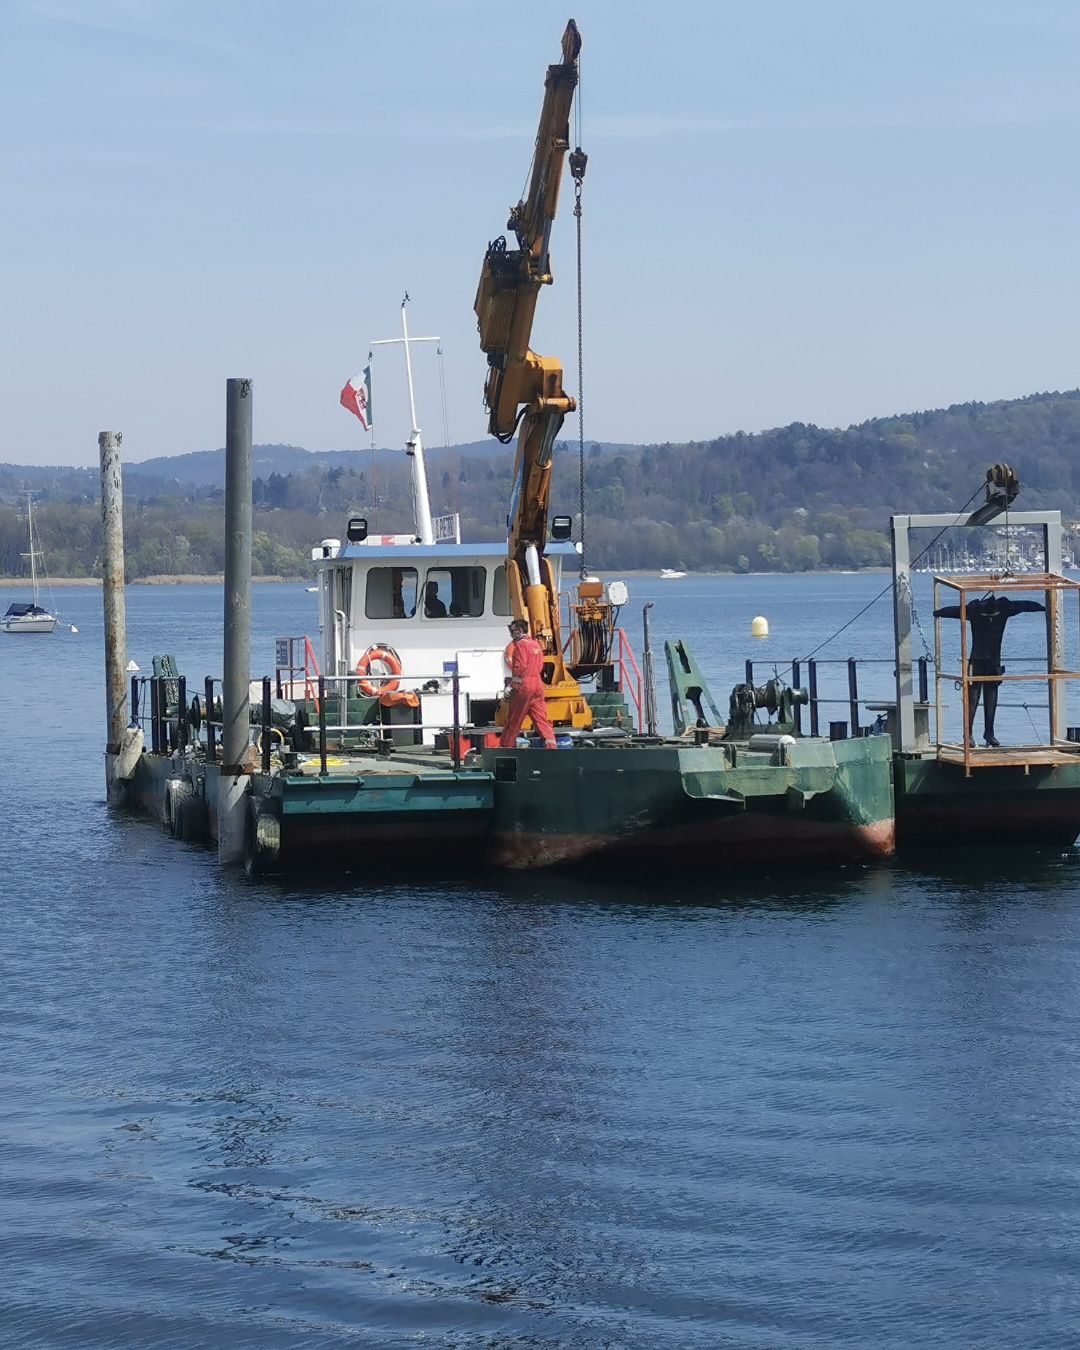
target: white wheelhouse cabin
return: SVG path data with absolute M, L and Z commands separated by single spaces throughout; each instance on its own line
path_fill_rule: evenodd
M 512 614 L 506 576 L 507 554 L 505 543 L 414 543 L 411 536 L 373 536 L 356 543 L 327 539 L 313 551 L 319 582 L 319 637 L 316 656 L 322 673 L 333 677 L 356 676 L 358 664 L 373 650 L 390 651 L 400 666 L 397 689 L 418 695 L 424 744 L 433 742 L 437 725 L 449 726 L 452 720 L 452 674 L 459 674 L 462 723 L 490 724 L 507 675 L 504 656 Z M 560 585 L 563 559 L 580 557 L 572 542 L 552 542 L 545 550 Z

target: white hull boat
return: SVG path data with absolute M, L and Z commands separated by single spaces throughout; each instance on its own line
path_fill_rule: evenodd
M 53 633 L 57 623 L 57 617 L 39 605 L 29 604 L 12 604 L 0 622 L 5 633 Z
M 687 574 L 685 571 L 666 568 L 662 568 L 659 574 L 660 578 L 668 580 L 684 578 Z
M 32 602 L 17 602 L 10 605 L 0 622 L 0 627 L 5 633 L 14 634 L 40 633 L 49 634 L 53 632 L 58 621 L 57 616 L 40 603 L 37 567 L 37 559 L 42 555 L 35 549 L 32 510 L 32 499 L 28 493 L 27 503 L 28 511 L 29 557 L 31 565 Z

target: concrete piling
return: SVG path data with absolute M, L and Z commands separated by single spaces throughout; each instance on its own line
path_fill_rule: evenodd
M 103 589 L 107 730 L 106 763 L 106 790 L 108 803 L 115 806 L 123 799 L 124 786 L 117 774 L 117 759 L 129 715 L 127 669 L 122 477 L 120 451 L 122 437 L 120 432 L 103 431 L 98 436 L 100 469 L 101 511 L 103 530 L 102 578 Z
M 238 863 L 243 860 L 245 816 L 249 771 L 245 768 L 250 737 L 250 655 L 252 499 L 251 459 L 252 453 L 252 380 L 233 377 L 227 381 L 226 418 L 225 562 L 222 763 L 218 794 L 218 856 L 221 863 Z

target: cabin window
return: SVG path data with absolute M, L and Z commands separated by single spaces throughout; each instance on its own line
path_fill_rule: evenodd
M 418 573 L 415 567 L 375 567 L 368 570 L 365 604 L 365 616 L 370 619 L 410 619 L 416 612 L 418 588 Z
M 507 571 L 506 564 L 502 563 L 494 572 L 492 613 L 499 616 L 508 617 L 512 614 L 507 578 Z
M 423 610 L 426 618 L 480 617 L 484 611 L 486 572 L 484 567 L 464 566 L 458 567 L 429 569 L 425 579 Z

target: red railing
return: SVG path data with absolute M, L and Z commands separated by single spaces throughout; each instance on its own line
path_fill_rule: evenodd
M 628 694 L 636 710 L 637 728 L 640 732 L 644 728 L 643 709 L 643 679 L 631 644 L 624 629 L 620 627 L 616 629 L 618 636 L 618 649 L 617 660 L 619 679 L 619 689 L 624 695 Z M 633 678 L 631 683 L 627 677 L 627 663 Z
M 629 639 L 624 629 L 616 627 L 617 640 L 616 653 L 614 660 L 618 673 L 617 687 L 631 702 L 636 712 L 636 727 L 639 732 L 644 730 L 643 691 L 644 681 Z M 571 624 L 573 607 L 568 607 L 567 636 L 563 645 L 563 655 L 570 665 L 578 664 L 580 657 L 577 628 Z
M 321 671 L 310 638 L 306 636 L 300 637 L 277 638 L 276 680 L 278 696 L 295 697 L 295 688 L 302 674 L 305 700 L 314 703 L 318 711 L 318 682 Z
M 305 700 L 310 701 L 314 699 L 317 711 L 318 709 L 317 683 L 321 672 L 309 637 L 304 635 L 304 646 Z

